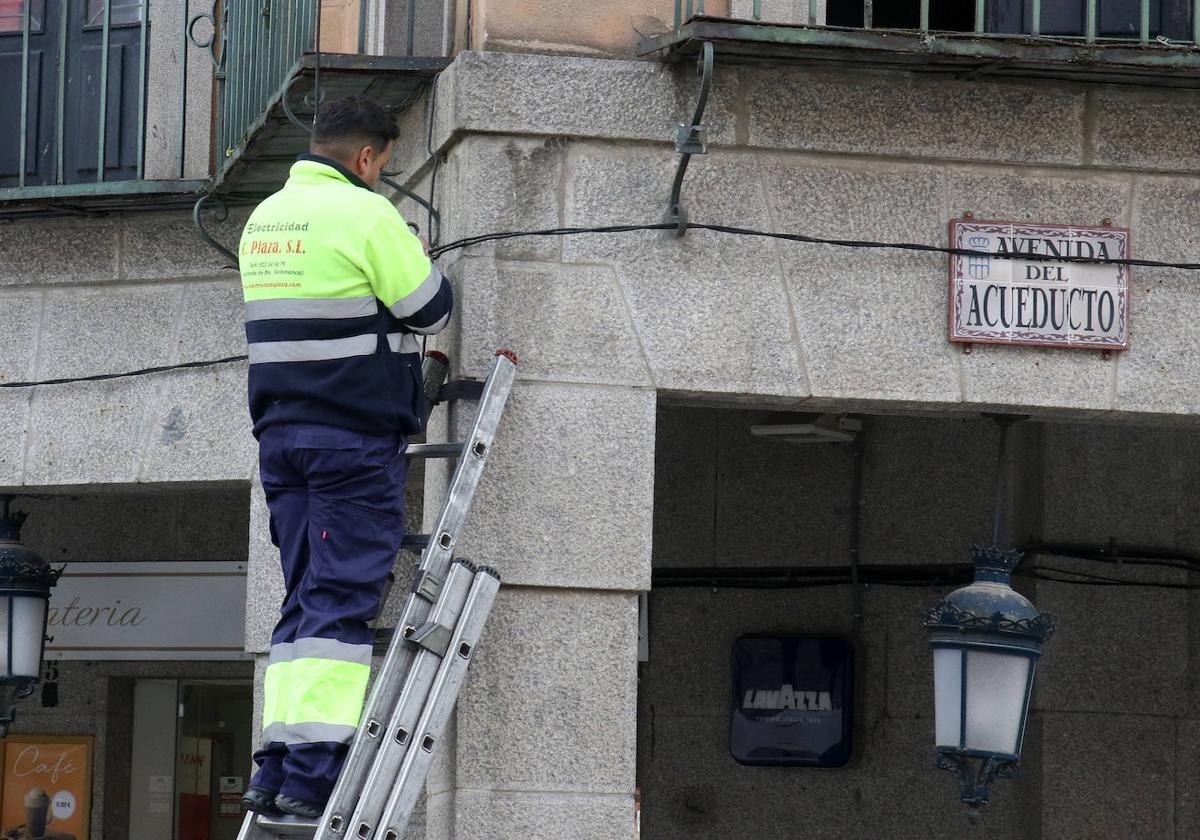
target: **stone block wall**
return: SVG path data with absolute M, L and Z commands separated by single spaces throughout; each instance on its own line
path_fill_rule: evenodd
M 245 362 L 108 381 L 0 390 L 0 491 L 18 495 L 16 507 L 31 514 L 22 536 L 50 561 L 245 560 L 250 517 L 249 489 L 256 458 L 245 403 Z M 0 382 L 19 382 L 112 373 L 245 354 L 239 281 L 197 238 L 188 214 L 135 214 L 13 222 L 0 226 L 0 308 L 7 316 L 0 342 Z M 20 705 L 14 733 L 94 734 L 92 838 L 128 838 L 131 685 L 134 678 L 249 679 L 252 663 L 61 662 L 58 707 L 42 709 L 36 696 Z M 235 238 L 236 220 L 220 231 L 223 239 Z
M 1198 374 L 1186 349 L 1195 296 L 1187 292 L 1189 275 L 1162 269 L 1134 269 L 1131 349 L 1106 361 L 1097 353 L 977 345 L 969 356 L 946 341 L 945 258 L 897 251 L 863 251 L 692 231 L 680 240 L 662 232 L 519 239 L 476 246 L 446 256 L 463 285 L 461 352 L 469 373 L 481 374 L 487 348 L 509 343 L 525 351 L 524 378 L 611 383 L 737 401 L 750 397 L 783 405 L 865 405 L 968 411 L 993 406 L 1082 417 L 1114 412 L 1187 417 L 1193 410 Z M 946 222 L 959 216 L 1130 226 L 1136 257 L 1181 261 L 1197 251 L 1192 219 L 1200 182 L 1179 152 L 1194 103 L 1177 94 L 1030 82 L 958 80 L 912 74 L 742 67 L 719 62 L 708 110 L 709 154 L 693 158 L 682 192 L 691 220 L 829 237 L 947 243 Z M 432 143 L 442 156 L 436 186 L 445 240 L 492 231 L 662 222 L 676 163 L 668 125 L 690 115 L 697 85 L 690 67 L 579 58 L 463 53 L 438 83 Z M 424 144 L 426 106 L 411 110 L 398 163 L 420 188 L 428 190 L 430 167 Z M 1175 120 L 1150 119 L 1147 109 L 1169 109 Z
M 85 220 L 65 219 L 13 222 L 0 229 L 0 308 L 12 314 L 13 327 L 0 341 L 0 382 L 30 381 L 124 372 L 149 367 L 245 354 L 238 276 L 197 238 L 188 214 L 118 215 Z M 254 450 L 245 403 L 245 362 L 154 375 L 0 391 L 0 488 L 83 488 L 187 482 L 249 482 L 254 464 Z M 227 239 L 236 234 L 233 220 L 221 232 Z
M 1152 441 L 1186 440 L 1199 373 L 1190 351 L 1191 277 L 1163 270 L 1134 270 L 1133 347 L 1107 360 L 1096 353 L 978 346 L 968 355 L 946 341 L 946 268 L 943 257 L 805 245 L 692 231 L 681 239 L 659 232 L 518 238 L 451 251 L 440 262 L 460 293 L 455 326 L 435 343 L 455 360 L 457 375 L 482 376 L 492 349 L 509 345 L 522 357 L 517 390 L 464 548 L 500 568 L 514 598 L 555 617 L 561 611 L 597 598 L 611 617 L 633 621 L 632 593 L 645 587 L 651 553 L 655 565 L 831 563 L 846 555 L 849 467 L 828 448 L 804 452 L 814 483 L 769 479 L 796 459 L 737 434 L 744 419 L 736 409 L 869 412 L 869 440 L 889 440 L 892 450 L 867 455 L 865 481 L 878 500 L 863 523 L 863 562 L 963 562 L 970 542 L 990 537 L 996 430 L 978 414 L 994 408 L 1064 421 L 1145 421 Z M 692 220 L 823 236 L 945 244 L 947 220 L 958 216 L 1130 226 L 1135 256 L 1179 260 L 1198 250 L 1190 217 L 1200 186 L 1183 152 L 1192 99 L 1174 93 L 840 70 L 737 67 L 719 62 L 708 110 L 709 155 L 694 158 L 682 192 Z M 669 126 L 691 114 L 697 85 L 692 68 L 609 60 L 465 52 L 407 117 L 397 163 L 413 188 L 434 197 L 443 216 L 441 242 L 493 231 L 661 222 L 677 160 Z M 935 591 L 873 592 L 866 600 L 863 759 L 851 788 L 834 775 L 807 777 L 808 798 L 798 804 L 792 775 L 759 772 L 750 783 L 720 770 L 731 791 L 724 800 L 691 764 L 716 761 L 719 716 L 712 702 L 648 721 L 643 673 L 637 752 L 642 785 L 666 785 L 670 810 L 646 815 L 649 836 L 695 836 L 699 825 L 737 836 L 739 805 L 761 784 L 800 810 L 830 799 L 853 815 L 816 836 L 867 836 L 886 818 L 913 836 L 958 835 L 963 823 L 950 780 L 929 770 L 929 686 L 920 611 Z M 491 624 L 460 705 L 455 749 L 430 777 L 430 837 L 462 836 L 487 818 L 498 836 L 559 836 L 564 808 L 606 819 L 604 836 L 624 836 L 633 786 L 618 728 L 606 761 L 596 764 L 583 710 L 541 731 L 524 730 L 524 686 L 554 691 L 571 710 L 581 678 L 626 698 L 637 679 L 630 636 L 616 659 L 599 656 L 588 671 L 529 663 L 488 642 L 513 638 L 503 621 Z M 1000 790 L 980 837 L 1087 836 L 1073 821 L 1065 760 L 1085 706 L 1038 707 L 1032 723 L 1029 781 Z M 692 628 L 683 642 L 722 661 L 739 627 L 804 618 L 811 626 L 848 633 L 845 598 L 829 592 L 794 603 L 782 598 L 655 592 L 650 608 Z M 1053 500 L 1080 452 L 1056 425 L 1025 444 L 1037 503 L 1025 498 L 1014 536 L 1059 533 Z M 1191 817 L 1184 803 L 1164 817 L 1165 780 L 1145 802 L 1130 803 L 1130 826 L 1184 825 Z M 496 756 L 525 756 L 522 737 L 539 738 L 539 761 L 578 768 L 573 779 L 541 775 Z M 1170 671 L 1188 660 L 1173 630 L 1160 660 Z M 1061 657 L 1094 662 L 1120 647 L 1115 639 Z M 1147 780 L 1175 778 L 1190 754 L 1183 746 L 1166 771 L 1145 766 Z M 693 654 L 686 677 L 711 687 L 720 677 Z M 1134 506 L 1154 504 L 1133 474 L 1124 492 Z M 1189 719 L 1177 715 L 1153 737 L 1173 740 Z M 1173 704 L 1181 691 L 1174 675 L 1154 696 Z M 1121 647 L 1103 673 L 1119 670 L 1134 654 Z M 1080 683 L 1102 705 L 1100 675 Z M 621 710 L 607 705 L 596 713 L 615 726 Z M 435 166 L 424 144 L 431 109 Z M 792 837 L 795 824 L 754 829 Z M 643 480 L 650 469 L 661 475 L 648 498 Z M 676 411 L 675 405 L 720 407 L 718 412 Z M 1166 108 L 1172 121 L 1137 118 Z M 1146 522 L 1121 512 L 1132 533 Z M 1119 608 L 1133 622 L 1135 597 Z M 674 642 L 651 635 L 653 652 Z
M 749 503 L 780 459 L 733 435 L 731 407 L 937 414 L 926 426 L 873 417 L 879 436 L 943 455 L 922 485 L 929 498 L 959 509 L 962 534 L 885 505 L 862 524 L 874 557 L 961 561 L 965 537 L 989 529 L 991 493 L 960 468 L 994 446 L 994 430 L 965 416 L 994 408 L 1065 420 L 1150 420 L 1184 446 L 1200 383 L 1190 326 L 1197 318 L 1188 273 L 1135 269 L 1132 348 L 1106 361 L 1095 353 L 978 346 L 969 356 L 945 341 L 946 266 L 940 257 L 882 251 L 866 253 L 693 231 L 681 239 L 659 232 L 517 239 L 450 252 L 441 263 L 459 287 L 454 327 L 430 345 L 450 352 L 458 375 L 481 376 L 495 347 L 510 346 L 522 356 L 520 378 L 461 552 L 499 568 L 508 585 L 478 653 L 446 751 L 430 778 L 428 836 L 562 837 L 620 837 L 631 822 L 636 760 L 651 748 L 636 744 L 636 601 L 655 564 L 826 562 L 844 552 L 847 472 L 828 451 L 813 455 L 829 486 L 785 484 L 760 507 Z M 682 194 L 692 220 L 828 236 L 945 243 L 947 220 L 970 210 L 974 216 L 1131 226 L 1135 257 L 1194 260 L 1200 186 L 1188 131 L 1200 112 L 1188 93 L 830 70 L 733 67 L 719 62 L 707 114 L 710 154 L 693 159 Z M 412 187 L 433 195 L 443 215 L 442 242 L 489 231 L 661 222 L 676 164 L 669 126 L 691 115 L 697 84 L 692 68 L 616 60 L 464 52 L 441 78 L 432 102 L 436 169 L 425 148 L 428 96 L 409 111 L 397 160 Z M 0 229 L 0 301 L 12 324 L 0 338 L 0 378 L 9 381 L 104 372 L 244 353 L 237 278 L 196 239 L 185 214 L 14 223 Z M 93 491 L 135 485 L 252 482 L 255 454 L 244 407 L 244 364 L 148 377 L 0 392 L 0 488 Z M 926 723 L 903 710 L 929 706 L 908 656 L 921 639 L 909 620 L 918 598 L 901 591 L 867 602 L 872 648 L 895 700 L 868 694 L 866 743 L 884 744 L 871 778 L 890 778 L 894 795 L 863 787 L 864 820 L 890 806 L 915 837 L 959 818 L 951 800 L 927 801 Z M 1039 696 L 1036 794 L 1000 793 L 992 835 L 1018 837 L 1029 819 L 1073 837 L 1066 795 L 1078 721 L 1109 709 L 1096 676 L 1068 701 Z M 1180 745 L 1171 763 L 1146 769 L 1147 802 L 1166 801 L 1167 782 L 1194 764 L 1189 719 L 1171 711 L 1195 690 L 1172 632 L 1160 662 L 1171 675 L 1153 694 L 1153 712 L 1131 715 L 1130 738 L 1167 714 Z M 277 576 L 259 501 L 251 503 L 249 648 L 261 652 L 277 605 Z M 1045 533 L 1092 533 L 1104 524 L 1079 506 L 1051 507 L 1063 470 L 1045 468 Z M 904 459 L 868 458 L 867 484 L 896 498 L 912 492 L 913 476 Z M 669 423 L 693 450 L 717 447 L 713 463 L 662 459 L 658 441 Z M 709 705 L 696 725 L 661 722 L 708 751 L 716 716 Z M 1181 490 L 1171 529 L 1179 546 L 1191 539 L 1192 490 Z M 815 623 L 836 630 L 845 613 L 834 596 L 811 605 Z M 732 604 L 730 616 L 789 615 L 787 602 Z M 497 10 L 492 45 L 542 49 L 524 32 L 504 32 Z M 724 409 L 702 423 L 658 409 L 679 403 Z M 717 812 L 696 789 L 679 825 Z M 654 608 L 692 616 L 717 608 L 696 599 Z M 1179 794 L 1175 828 L 1194 824 L 1195 805 Z M 627 43 L 630 9 L 605 7 L 580 16 L 617 14 Z M 437 500 L 446 475 L 435 465 L 424 488 Z M 457 407 L 441 430 L 462 431 L 469 408 Z M 1066 453 L 1079 442 L 1054 428 L 1045 435 Z M 666 471 L 677 491 L 655 493 L 654 471 Z M 1162 522 L 1120 512 L 1132 531 Z M 569 32 L 545 50 L 581 51 Z M 659 507 L 687 523 L 651 526 Z M 1157 832 L 1160 810 L 1129 822 Z M 1132 510 L 1145 510 L 1149 494 L 1125 491 Z M 684 770 L 653 764 L 646 772 L 682 779 Z M 1054 584 L 1040 583 L 1035 594 L 1054 602 Z M 718 492 L 730 502 L 714 512 L 707 504 Z M 570 27 L 550 6 L 539 17 Z M 764 781 L 784 797 L 789 780 Z
M 455 11 L 454 42 L 457 50 L 521 51 L 589 55 L 633 55 L 640 40 L 662 34 L 674 26 L 675 0 L 619 0 L 603 3 L 582 3 L 575 0 L 504 0 L 475 6 L 465 0 L 456 0 L 447 6 Z M 730 0 L 709 0 L 706 7 L 707 14 L 726 15 L 730 8 Z

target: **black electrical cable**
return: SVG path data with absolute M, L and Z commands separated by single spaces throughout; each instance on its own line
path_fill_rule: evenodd
M 801 243 L 859 249 L 874 249 L 897 250 L 946 255 L 1029 261 L 1040 261 L 1135 267 L 1168 268 L 1200 272 L 1200 263 L 1187 263 L 1127 258 L 1103 259 L 1089 257 L 1015 253 L 1001 254 L 977 250 L 908 242 L 893 242 L 828 238 L 791 233 L 776 232 L 726 225 L 688 223 L 687 230 L 700 230 L 735 235 L 769 238 Z M 597 227 L 567 227 L 530 231 L 513 231 L 483 234 L 458 240 L 431 250 L 431 256 L 437 258 L 447 252 L 487 242 L 534 236 L 566 236 L 584 234 L 608 234 L 644 231 L 678 230 L 676 223 L 601 226 Z
M 1182 583 L 1175 583 L 1164 581 L 1138 581 L 1091 574 L 1045 566 L 1022 571 L 1017 575 L 1044 581 L 1074 585 L 1135 587 L 1180 590 L 1200 590 L 1200 584 Z M 1073 577 L 1060 577 L 1056 575 L 1069 575 Z
M 855 585 L 849 573 L 792 577 L 781 569 L 778 575 L 718 575 L 700 574 L 692 578 L 660 573 L 665 570 L 656 570 L 652 578 L 652 589 L 681 588 L 743 589 L 804 589 Z M 1013 577 L 1070 585 L 1111 587 L 1116 586 L 1189 591 L 1200 590 L 1200 584 L 1129 580 L 1052 567 L 1042 566 L 1016 570 Z M 946 589 L 967 584 L 971 579 L 969 574 L 952 575 L 937 573 L 930 574 L 924 579 L 909 576 L 889 575 L 868 565 L 865 570 L 869 577 L 862 582 L 865 587 L 879 586 Z
M 188 362 L 172 365 L 159 366 L 118 373 L 110 373 L 76 377 L 69 377 L 27 382 L 0 382 L 0 388 L 23 388 L 86 382 L 104 381 L 158 373 L 183 369 L 200 368 L 248 360 L 248 355 L 237 355 L 219 359 Z
M 889 249 L 957 256 L 980 256 L 999 259 L 1064 262 L 1103 265 L 1165 268 L 1195 271 L 1200 270 L 1200 264 L 1136 259 L 1109 259 L 1031 254 L 995 254 L 988 252 L 918 243 L 838 239 L 760 230 L 733 226 L 695 223 L 688 225 L 688 229 L 736 235 L 770 238 L 801 243 L 860 249 Z M 468 237 L 430 249 L 430 256 L 435 259 L 449 252 L 482 243 L 534 236 L 558 237 L 588 234 L 615 234 L 632 232 L 678 230 L 676 223 L 637 224 L 584 227 L 566 227 L 540 230 L 499 232 Z M 55 379 L 35 382 L 0 383 L 0 388 L 19 388 L 106 380 L 158 373 L 174 370 L 215 365 L 246 360 L 248 356 L 240 355 L 221 359 L 152 367 L 120 373 Z

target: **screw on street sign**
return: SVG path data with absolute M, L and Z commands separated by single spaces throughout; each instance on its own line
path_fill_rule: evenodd
M 992 343 L 1109 350 L 1127 349 L 1129 338 L 1129 266 L 1071 261 L 1065 258 L 1116 260 L 1129 259 L 1129 230 L 1120 228 L 998 222 L 959 219 L 950 221 L 950 243 L 953 248 L 981 252 L 977 255 L 951 255 L 950 260 L 949 341 L 965 343 Z

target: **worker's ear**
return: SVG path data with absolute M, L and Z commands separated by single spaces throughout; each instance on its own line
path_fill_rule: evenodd
M 361 176 L 367 174 L 370 170 L 376 156 L 376 153 L 372 145 L 367 144 L 359 149 L 355 159 L 355 173 Z

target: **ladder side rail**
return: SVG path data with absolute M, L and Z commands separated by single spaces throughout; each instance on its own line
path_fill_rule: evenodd
M 369 707 L 360 724 L 322 819 L 315 840 L 331 840 L 345 836 L 348 815 L 352 812 L 378 762 L 382 746 L 388 743 L 393 706 L 397 703 L 404 704 L 420 657 L 414 657 L 415 645 L 399 634 L 391 643 L 389 654 L 399 646 L 403 655 L 390 658 L 393 665 L 386 674 L 382 666 L 372 688 Z M 428 620 L 450 627 L 455 626 L 468 596 L 474 571 L 463 564 L 454 564 L 437 602 L 428 612 Z M 409 597 L 409 601 L 424 601 L 423 597 L 414 592 Z M 425 702 L 423 693 L 419 702 Z M 417 648 L 423 654 L 428 652 Z
M 377 675 L 369 697 L 365 712 L 327 806 L 314 840 L 340 840 L 346 836 L 344 831 L 348 815 L 353 810 L 386 732 L 386 710 L 410 669 L 416 655 L 411 646 L 398 633 L 391 643 L 388 654 Z M 410 601 L 421 596 L 414 594 L 409 596 Z
M 392 786 L 374 832 L 374 840 L 400 840 L 420 794 L 432 756 L 451 714 L 500 584 L 499 579 L 487 570 L 480 570 L 476 575 L 460 620 L 457 625 L 446 656 L 442 659 L 425 705 L 410 738 L 413 745 L 405 754 L 397 775 L 392 777 Z M 356 820 L 353 825 L 360 826 L 358 837 L 368 837 L 372 835 L 361 835 L 361 824 Z
M 369 809 L 372 799 L 382 804 L 393 786 L 396 773 L 413 740 L 412 734 L 437 673 L 442 657 L 427 649 L 413 644 L 416 654 L 394 701 L 378 739 L 369 769 L 358 781 L 358 790 L 343 810 L 333 813 L 333 808 L 327 810 L 325 824 L 332 830 L 346 831 L 346 827 L 358 825 L 365 806 Z M 452 568 L 437 609 L 431 613 L 430 623 L 447 628 L 451 637 L 467 604 L 475 573 L 474 568 L 457 562 Z M 350 832 L 344 836 L 357 838 L 357 834 Z
M 507 356 L 497 355 L 488 374 L 476 417 L 449 485 L 443 505 L 430 535 L 429 544 L 422 553 L 420 571 L 443 576 L 451 558 L 455 542 L 464 524 L 494 440 L 503 411 L 515 377 L 516 365 Z
M 516 363 L 508 356 L 497 354 L 489 371 L 471 432 L 452 477 L 429 544 L 422 554 L 418 573 L 443 577 L 449 568 L 455 541 L 463 525 L 498 427 L 501 416 L 515 377 Z M 346 835 L 330 828 L 331 818 L 345 815 L 356 802 L 385 731 L 382 725 L 415 657 L 415 652 L 401 631 L 393 637 L 371 691 L 357 732 L 315 840 L 340 840 Z M 430 601 L 415 592 L 406 601 L 399 626 L 404 630 L 421 627 L 427 620 L 431 607 Z

